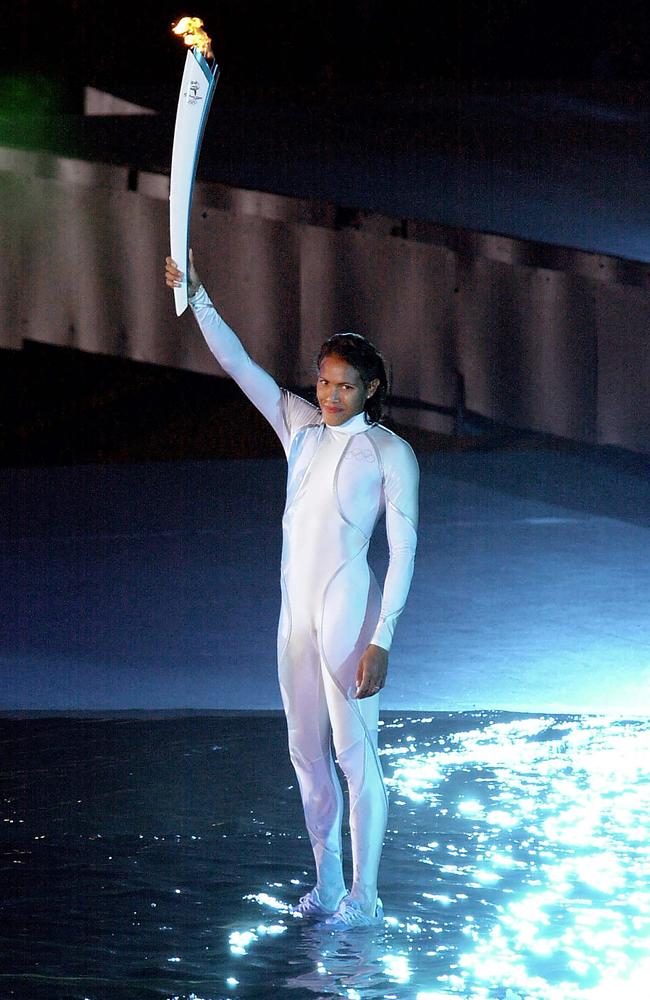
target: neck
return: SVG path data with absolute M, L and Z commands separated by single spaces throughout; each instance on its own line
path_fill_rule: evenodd
M 350 434 L 359 433 L 368 429 L 372 425 L 366 421 L 365 411 L 362 411 L 341 424 L 337 425 L 326 425 L 333 433 Z

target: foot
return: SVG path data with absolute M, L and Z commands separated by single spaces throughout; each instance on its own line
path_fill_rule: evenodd
M 333 931 L 345 931 L 360 928 L 369 928 L 381 926 L 384 918 L 383 907 L 381 899 L 377 898 L 374 914 L 370 915 L 366 914 L 358 901 L 347 896 L 341 902 L 336 912 L 322 923 L 322 928 Z
M 335 913 L 347 897 L 347 891 L 344 891 L 342 895 L 334 906 L 330 907 L 326 905 L 321 898 L 318 889 L 314 888 L 309 892 L 301 897 L 298 903 L 293 907 L 291 912 L 295 915 L 305 918 L 311 918 L 328 917 Z

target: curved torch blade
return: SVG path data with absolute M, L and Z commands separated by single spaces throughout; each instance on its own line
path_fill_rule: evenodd
M 184 279 L 180 287 L 174 290 L 176 312 L 179 316 L 188 305 L 187 286 L 189 231 L 193 189 L 201 145 L 214 90 L 218 77 L 218 68 L 216 64 L 210 65 L 198 49 L 194 47 L 188 50 L 180 90 L 173 143 L 170 184 L 170 254 L 184 274 Z

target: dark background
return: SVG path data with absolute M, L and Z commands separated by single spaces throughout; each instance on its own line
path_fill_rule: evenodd
M 354 152 L 365 143 L 401 164 L 406 147 L 427 146 L 434 173 L 436 158 L 489 160 L 517 147 L 523 134 L 544 153 L 560 174 L 563 161 L 612 161 L 612 186 L 627 163 L 644 163 L 648 140 L 643 124 L 650 108 L 650 6 L 640 2 L 541 2 L 534 0 L 449 0 L 441 3 L 376 0 L 287 0 L 277 5 L 259 0 L 199 0 L 188 8 L 175 0 L 135 3 L 124 0 L 57 0 L 45 6 L 32 0 L 21 0 L 6 13 L 0 38 L 0 145 L 47 149 L 57 154 L 113 162 L 163 173 L 169 170 L 170 140 L 185 49 L 170 27 L 183 13 L 202 16 L 223 72 L 219 84 L 219 112 L 207 133 L 199 169 L 202 178 L 304 197 L 306 183 L 291 173 L 295 150 L 309 133 L 304 160 L 317 159 L 331 167 L 346 145 Z M 233 435 L 220 432 L 196 443 L 195 418 L 186 416 L 185 398 L 213 400 L 213 380 L 116 359 L 82 357 L 44 346 L 29 352 L 2 352 L 0 419 L 0 463 L 18 465 L 44 462 L 225 456 L 238 451 Z M 82 116 L 84 85 L 92 85 L 162 112 L 156 116 L 113 116 L 95 119 Z M 643 177 L 628 182 L 629 198 L 639 198 L 639 212 L 628 212 L 638 229 L 645 218 Z M 164 432 L 153 418 L 149 427 L 141 401 L 152 396 L 151 414 L 159 414 L 161 397 L 167 413 L 177 414 Z M 528 237 L 547 238 L 535 232 L 542 212 L 532 199 L 523 199 L 519 212 L 529 215 Z M 514 104 L 510 118 L 502 94 L 543 94 L 543 105 Z M 259 427 L 252 453 L 257 454 L 274 450 Z M 578 95 L 566 113 L 552 95 Z M 369 195 L 366 208 L 398 214 Z M 585 167 L 583 185 L 593 183 Z M 381 185 L 368 177 L 368 190 Z M 602 242 L 584 248 L 603 250 Z
M 132 87 L 154 88 L 179 69 L 181 44 L 170 32 L 171 23 L 186 12 L 203 18 L 219 62 L 228 69 L 220 87 L 251 90 L 288 87 L 294 91 L 408 83 L 425 87 L 440 81 L 592 80 L 634 80 L 648 77 L 650 15 L 647 4 L 606 2 L 542 3 L 537 0 L 463 0 L 435 4 L 403 0 L 398 4 L 384 0 L 288 0 L 276 5 L 257 0 L 208 0 L 188 10 L 177 2 L 140 3 L 61 0 L 45 5 L 23 0 L 5 14 L 0 69 L 5 77 L 47 78 L 49 85 L 37 99 L 50 108 L 78 109 L 80 83 L 118 91 Z

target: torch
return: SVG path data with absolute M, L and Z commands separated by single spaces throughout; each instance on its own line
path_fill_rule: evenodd
M 174 33 L 183 37 L 188 49 L 180 90 L 175 126 L 172 155 L 170 185 L 170 254 L 183 272 L 182 284 L 174 290 L 176 312 L 179 316 L 186 309 L 188 302 L 187 286 L 189 231 L 193 188 L 202 140 L 219 71 L 211 49 L 211 40 L 203 29 L 201 18 L 183 17 L 172 28 Z

